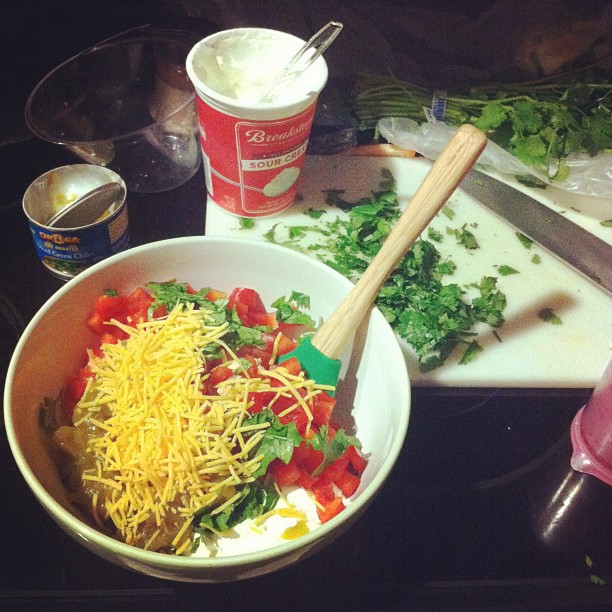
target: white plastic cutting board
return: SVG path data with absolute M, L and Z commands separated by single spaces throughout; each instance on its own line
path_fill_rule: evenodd
M 484 276 L 497 276 L 499 288 L 507 295 L 506 324 L 496 330 L 499 340 L 488 326 L 478 328 L 478 341 L 484 349 L 473 362 L 462 365 L 458 363 L 459 354 L 451 356 L 443 366 L 431 372 L 421 373 L 412 349 L 402 341 L 412 384 L 420 386 L 469 387 L 583 388 L 594 387 L 612 356 L 612 297 L 606 292 L 538 245 L 527 250 L 516 236 L 514 228 L 462 191 L 456 191 L 447 204 L 456 213 L 452 220 L 440 212 L 430 225 L 445 235 L 443 241 L 435 244 L 442 255 L 449 255 L 457 265 L 457 271 L 444 282 L 477 283 Z M 288 210 L 272 217 L 256 219 L 253 229 L 241 229 L 238 218 L 226 213 L 209 200 L 206 217 L 206 235 L 237 236 L 260 239 L 275 225 L 278 239 L 284 239 L 288 226 L 317 224 L 303 212 L 309 208 L 328 208 L 327 221 L 343 213 L 325 204 L 325 189 L 344 189 L 344 198 L 353 201 L 370 194 L 379 187 L 383 167 L 390 170 L 396 179 L 399 202 L 406 205 L 430 167 L 430 162 L 422 158 L 412 159 L 337 155 L 308 157 L 301 179 L 300 200 Z M 601 226 L 601 221 L 612 218 L 612 201 L 598 198 L 572 195 L 554 188 L 543 190 L 529 189 L 506 180 L 608 242 L 612 242 L 612 228 Z M 465 223 L 476 238 L 480 248 L 468 251 L 446 232 L 447 228 L 460 229 Z M 544 322 L 537 315 L 542 308 L 550 308 L 563 321 L 559 326 Z M 518 274 L 501 277 L 496 268 L 501 265 L 507 265 L 519 270 Z M 541 264 L 532 263 L 532 256 L 540 254 Z

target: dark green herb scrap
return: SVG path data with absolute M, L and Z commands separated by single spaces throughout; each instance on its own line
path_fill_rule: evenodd
M 519 232 L 516 232 L 515 234 L 523 246 L 527 249 L 531 249 L 533 245 L 533 240 L 532 240 L 523 234 Z
M 322 425 L 320 429 L 309 442 L 314 449 L 323 452 L 323 460 L 313 473 L 313 476 L 318 476 L 323 472 L 325 468 L 343 455 L 349 446 L 362 447 L 357 438 L 347 435 L 344 429 L 340 429 L 330 438 L 328 426 Z
M 294 291 L 288 298 L 282 297 L 273 302 L 271 306 L 276 309 L 276 318 L 279 323 L 295 324 L 308 326 L 314 329 L 316 324 L 312 317 L 303 311 L 302 308 L 310 308 L 310 297 L 302 293 Z
M 550 323 L 554 325 L 558 325 L 562 324 L 562 320 L 555 314 L 551 308 L 543 308 L 538 311 L 538 317 L 542 320 L 546 322 Z
M 255 225 L 255 220 L 252 218 L 248 218 L 242 217 L 239 219 L 239 223 L 240 229 L 252 229 Z
M 456 214 L 454 210 L 447 205 L 445 205 L 441 210 L 441 211 L 445 216 L 451 220 L 453 220 Z
M 206 538 L 210 535 L 210 531 L 223 533 L 228 531 L 247 519 L 254 519 L 273 509 L 279 500 L 279 496 L 274 486 L 265 482 L 255 481 L 239 488 L 240 497 L 220 512 L 213 513 L 213 509 L 203 509 L 195 514 L 193 524 L 195 533 L 199 535 L 192 547 L 192 553 L 196 550 L 202 538 Z
M 500 265 L 496 268 L 501 276 L 506 276 L 516 274 L 520 273 L 516 269 L 510 266 L 506 265 Z
M 430 226 L 427 231 L 427 237 L 435 242 L 442 242 L 443 238 L 443 234 L 432 227 Z
M 455 236 L 457 243 L 463 246 L 469 250 L 474 250 L 479 248 L 478 243 L 473 233 L 467 229 L 465 223 L 460 229 L 456 229 L 448 228 L 448 226 L 446 230 L 447 234 Z
M 304 214 L 313 219 L 318 219 L 322 217 L 327 211 L 324 209 L 320 209 L 308 208 L 304 213 Z
M 459 362 L 460 365 L 464 365 L 474 360 L 479 353 L 483 350 L 481 346 L 474 340 L 468 344 L 468 346 L 464 353 Z
M 145 286 L 150 290 L 154 300 L 151 309 L 153 310 L 162 305 L 166 306 L 168 311 L 172 310 L 178 303 L 192 303 L 200 306 L 205 305 L 210 306 L 211 302 L 205 298 L 209 290 L 205 288 L 195 293 L 189 293 L 187 284 L 173 281 L 165 282 L 150 282 Z

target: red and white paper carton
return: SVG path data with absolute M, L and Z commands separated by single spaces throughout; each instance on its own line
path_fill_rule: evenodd
M 187 59 L 187 72 L 195 87 L 204 170 L 209 199 L 228 213 L 244 217 L 257 217 L 273 215 L 287 209 L 294 201 L 302 171 L 318 95 L 327 81 L 327 66 L 321 57 L 281 95 L 272 102 L 259 102 L 260 98 L 270 85 L 272 80 L 305 41 L 283 32 L 258 28 L 238 28 L 217 33 L 199 42 L 191 51 Z

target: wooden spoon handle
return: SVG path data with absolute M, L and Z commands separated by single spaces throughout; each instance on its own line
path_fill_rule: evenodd
M 378 294 L 383 284 L 413 243 L 447 201 L 481 154 L 487 143 L 486 134 L 467 123 L 460 127 L 441 153 L 427 174 L 378 253 L 348 295 L 314 335 L 311 343 L 330 359 L 337 359 Z

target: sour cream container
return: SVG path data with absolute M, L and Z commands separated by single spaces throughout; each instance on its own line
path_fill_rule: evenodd
M 300 180 L 318 96 L 327 81 L 328 74 L 326 62 L 320 57 L 278 97 L 269 103 L 260 101 L 275 77 L 305 42 L 288 33 L 262 28 L 237 28 L 219 32 L 200 41 L 191 49 L 186 62 L 187 73 L 195 88 L 204 171 L 209 200 L 227 212 L 241 217 L 259 217 L 272 215 L 287 209 L 294 201 Z
M 23 209 L 28 221 L 36 252 L 43 265 L 55 276 L 66 282 L 85 269 L 107 257 L 129 247 L 128 213 L 125 194 L 127 189 L 122 178 L 110 169 L 89 164 L 76 164 L 61 167 L 51 170 L 37 178 L 27 189 L 23 198 Z M 123 197 L 114 202 L 107 211 L 91 224 L 72 228 L 49 227 L 47 223 L 52 216 L 65 206 L 97 187 L 110 182 L 118 182 L 123 188 Z

